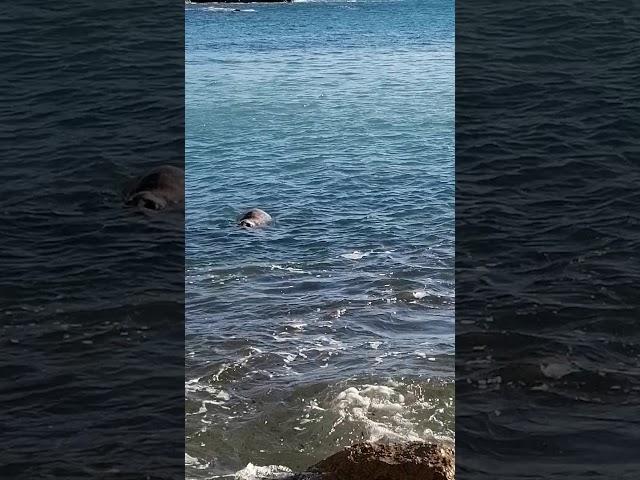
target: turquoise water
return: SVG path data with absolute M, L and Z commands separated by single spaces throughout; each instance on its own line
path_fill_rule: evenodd
M 454 1 L 409 0 L 389 2 L 320 2 L 314 3 L 186 6 L 187 344 L 186 387 L 187 471 L 190 479 L 232 474 L 250 463 L 303 468 L 344 446 L 360 440 L 398 440 L 453 436 L 454 264 Z M 235 217 L 251 206 L 265 209 L 276 221 L 267 230 L 248 232 L 234 227 Z

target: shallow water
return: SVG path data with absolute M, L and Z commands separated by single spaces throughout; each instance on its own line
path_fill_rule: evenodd
M 401 440 L 453 436 L 454 229 L 453 117 L 454 97 L 454 32 L 453 1 L 405 1 L 397 2 L 333 2 L 278 5 L 253 4 L 243 12 L 228 11 L 224 6 L 186 6 L 187 259 L 186 393 L 187 474 L 191 479 L 233 474 L 249 463 L 303 468 L 344 446 L 360 440 Z M 243 209 L 256 206 L 265 209 L 276 219 L 270 229 L 243 232 L 233 224 Z

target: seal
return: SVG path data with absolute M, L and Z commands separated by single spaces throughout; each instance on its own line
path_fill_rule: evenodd
M 153 169 L 136 179 L 126 188 L 124 193 L 126 205 L 138 207 L 147 210 L 162 210 L 172 207 L 184 205 L 184 170 L 180 168 L 172 166 L 164 165 Z
M 272 217 L 263 210 L 256 208 L 250 210 L 241 216 L 238 221 L 239 226 L 246 228 L 258 228 L 266 226 L 272 222 Z

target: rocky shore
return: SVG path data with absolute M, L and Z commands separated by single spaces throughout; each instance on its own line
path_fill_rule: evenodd
M 455 480 L 455 450 L 453 445 L 419 442 L 411 442 L 400 444 L 381 444 L 361 443 L 346 448 L 332 455 L 309 468 L 307 472 L 292 474 L 279 474 L 261 477 L 261 480 L 271 480 L 275 479 L 284 480 Z

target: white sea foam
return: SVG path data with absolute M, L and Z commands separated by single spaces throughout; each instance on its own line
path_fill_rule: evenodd
M 256 12 L 256 10 L 254 9 L 240 9 L 225 7 L 215 7 L 209 6 L 211 7 L 207 7 L 204 9 L 209 11 L 230 12 Z
M 280 356 L 287 365 L 292 362 L 296 359 L 298 355 L 297 354 L 284 351 L 280 351 L 276 352 L 273 352 L 277 355 Z
M 338 419 L 333 423 L 332 434 L 336 427 L 345 421 L 356 422 L 364 425 L 368 436 L 367 441 L 375 442 L 396 441 L 417 441 L 424 440 L 426 432 L 422 434 L 416 432 L 412 422 L 404 417 L 407 412 L 404 395 L 396 391 L 393 387 L 385 385 L 364 385 L 359 389 L 355 387 L 349 387 L 338 394 L 333 403 L 333 408 L 338 415 Z M 375 421 L 370 417 L 376 417 Z
M 288 322 L 287 327 L 297 331 L 302 331 L 309 324 L 299 321 L 293 321 L 289 323 Z
M 185 452 L 185 466 L 190 466 L 188 467 L 196 468 L 202 470 L 209 468 L 210 464 L 210 462 L 205 462 L 197 458 L 192 456 Z
M 370 255 L 372 253 L 370 252 L 363 252 L 356 250 L 351 253 L 341 254 L 340 256 L 347 259 L 354 260 L 358 260 Z
M 200 408 L 195 412 L 184 414 L 188 416 L 205 414 L 207 411 L 207 405 L 212 405 L 224 408 L 226 403 L 231 399 L 231 395 L 223 389 L 217 388 L 211 385 L 199 383 L 203 377 L 196 377 L 185 382 L 185 393 L 190 397 L 194 397 L 201 402 Z M 197 394 L 202 394 L 204 393 L 208 395 L 209 399 L 199 399 Z
M 287 267 L 276 264 L 272 264 L 271 266 L 271 270 L 278 270 L 287 271 L 292 273 L 296 273 L 309 274 L 309 272 L 305 272 L 304 270 L 298 268 L 292 267 Z
M 209 11 L 225 11 L 230 12 L 235 10 L 233 8 L 223 7 L 206 7 L 205 9 Z
M 200 383 L 201 377 L 188 380 L 185 384 L 185 391 L 188 393 L 207 393 L 213 397 L 218 399 L 222 401 L 227 401 L 230 399 L 230 395 L 223 390 L 210 385 Z
M 288 477 L 293 473 L 291 469 L 287 467 L 279 465 L 257 466 L 250 463 L 245 467 L 234 475 L 235 480 L 271 480 L 284 479 Z

